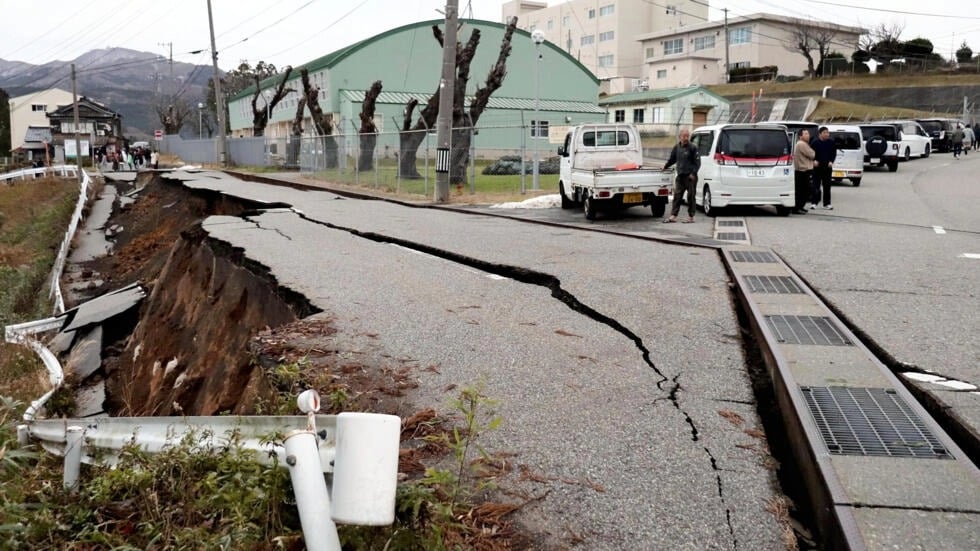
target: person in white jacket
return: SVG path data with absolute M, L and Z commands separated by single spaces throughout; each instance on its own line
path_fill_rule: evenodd
M 963 152 L 965 156 L 968 152 L 976 143 L 977 138 L 972 128 L 968 125 L 966 125 L 963 130 L 964 134 L 963 145 Z

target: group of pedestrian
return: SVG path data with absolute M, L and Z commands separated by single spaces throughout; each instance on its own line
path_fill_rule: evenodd
M 980 122 L 973 129 L 968 125 L 964 127 L 961 123 L 957 123 L 956 127 L 951 136 L 951 142 L 954 158 L 958 159 L 960 154 L 967 155 L 970 149 L 977 149 L 977 139 L 980 134 Z
M 126 170 L 153 169 L 158 168 L 158 153 L 148 148 L 141 147 L 131 148 L 127 147 L 108 149 L 104 146 L 95 149 L 95 159 L 101 171 L 108 171 L 111 167 L 112 171 Z
M 834 210 L 831 201 L 832 170 L 837 154 L 837 147 L 827 127 L 822 126 L 818 130 L 818 136 L 812 140 L 808 130 L 801 130 L 794 152 L 795 204 L 792 213 L 797 214 L 806 214 L 808 210 L 814 210 L 821 201 L 825 210 Z

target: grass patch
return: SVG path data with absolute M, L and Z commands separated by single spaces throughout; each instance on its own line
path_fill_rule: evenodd
M 910 73 L 890 73 L 853 75 L 822 79 L 807 79 L 791 82 L 754 82 L 712 85 L 706 87 L 713 92 L 726 97 L 751 97 L 753 93 L 763 89 L 763 96 L 794 94 L 808 95 L 821 92 L 825 86 L 844 89 L 855 88 L 935 87 L 961 85 L 980 85 L 980 74 Z
M 809 120 L 819 122 L 847 122 L 858 123 L 868 121 L 892 119 L 911 119 L 932 117 L 938 115 L 931 112 L 895 107 L 860 104 L 828 99 L 820 99 L 817 107 L 810 116 Z

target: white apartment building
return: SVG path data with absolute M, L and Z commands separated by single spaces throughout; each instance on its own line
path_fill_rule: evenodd
M 512 0 L 502 5 L 502 21 L 514 16 L 518 17 L 518 27 L 529 32 L 540 28 L 545 34 L 546 39 L 574 57 L 602 81 L 601 93 L 620 93 L 643 89 L 647 74 L 646 60 L 637 36 L 658 31 L 676 30 L 705 22 L 708 15 L 708 1 L 666 0 L 657 3 L 646 0 L 569 0 L 549 6 L 547 2 L 520 0 Z
M 57 110 L 61 105 L 73 104 L 73 97 L 71 92 L 55 88 L 11 98 L 9 102 L 10 110 L 11 150 L 15 150 L 24 145 L 27 131 L 29 127 L 49 127 L 50 123 L 47 116 L 47 112 Z
M 728 19 L 728 62 L 731 68 L 777 66 L 779 75 L 803 75 L 808 67 L 805 57 L 796 47 L 795 32 L 804 25 L 818 32 L 829 32 L 833 34 L 829 50 L 839 52 L 849 59 L 857 47 L 859 38 L 865 31 L 861 28 L 840 25 L 828 22 L 757 13 Z M 726 82 L 725 60 L 726 56 L 725 26 L 723 21 L 710 21 L 674 29 L 650 32 L 636 37 L 640 42 L 646 68 L 642 74 L 652 88 L 675 88 L 688 86 L 721 84 Z M 819 54 L 815 48 L 810 54 L 819 62 Z

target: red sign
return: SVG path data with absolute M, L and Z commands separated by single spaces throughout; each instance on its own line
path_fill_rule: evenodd
M 162 140 L 163 136 L 163 131 L 161 130 L 155 130 L 154 135 L 154 139 L 158 141 Z

